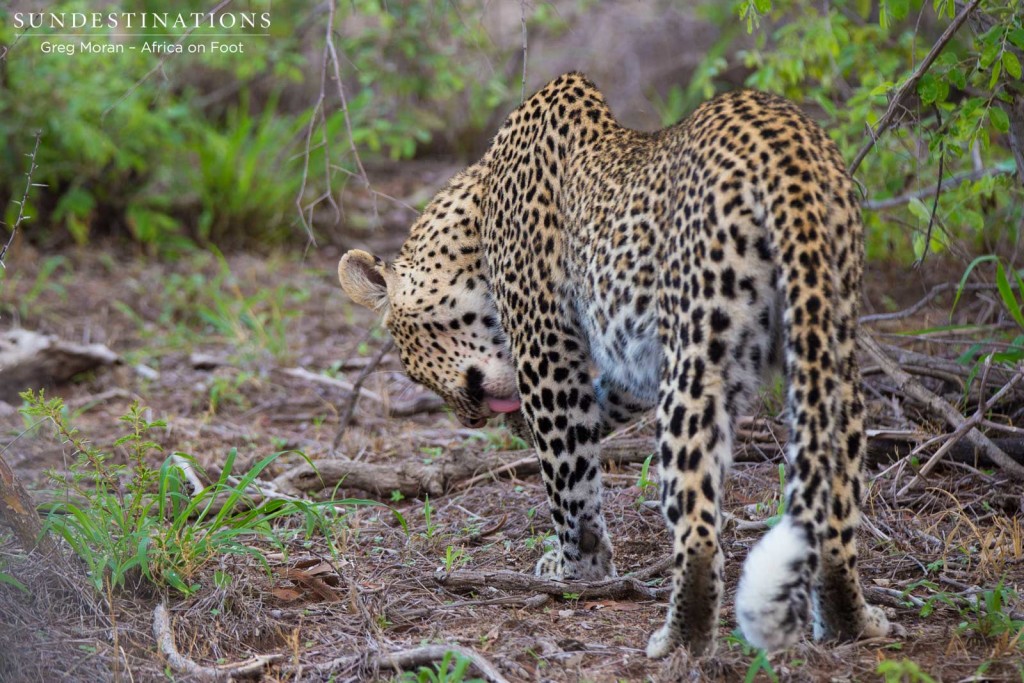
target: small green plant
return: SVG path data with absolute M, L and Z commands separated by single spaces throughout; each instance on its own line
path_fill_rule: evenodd
M 654 453 L 650 453 L 644 461 L 642 465 L 640 474 L 637 482 L 637 486 L 645 496 L 652 492 L 657 486 L 657 482 L 650 477 L 650 468 Z
M 985 590 L 967 602 L 967 607 L 961 611 L 961 615 L 967 618 L 958 625 L 958 631 L 962 633 L 969 630 L 986 639 L 997 638 L 1008 635 L 1012 637 L 1024 628 L 1024 620 L 1014 619 L 1008 610 L 1008 602 L 1016 599 L 1016 592 L 1006 588 L 1001 581 L 995 588 Z M 1018 640 L 1020 647 L 1024 645 Z
M 165 425 L 164 421 L 148 419 L 139 403 L 134 403 L 120 420 L 129 426 L 126 434 L 114 443 L 127 451 L 127 464 L 117 464 L 111 455 L 92 445 L 67 421 L 63 401 L 29 391 L 22 394 L 24 414 L 51 422 L 60 441 L 70 449 L 74 457 L 67 474 L 50 473 L 52 481 L 67 492 L 76 494 L 45 505 L 40 509 L 47 514 L 45 528 L 61 537 L 85 562 L 95 589 L 120 588 L 140 578 L 190 594 L 200 587 L 194 581 L 198 572 L 216 557 L 227 554 L 249 554 L 265 564 L 263 553 L 251 543 L 255 538 L 282 547 L 283 534 L 272 523 L 294 516 L 305 521 L 293 534 L 304 533 L 308 539 L 316 530 L 330 539 L 338 510 L 371 501 L 346 500 L 317 503 L 295 500 L 270 499 L 257 503 L 248 495 L 257 477 L 283 453 L 269 454 L 235 479 L 231 473 L 238 451 L 230 449 L 218 481 L 195 491 L 185 475 L 184 462 L 197 473 L 200 469 L 189 456 L 177 453 L 164 459 L 158 470 L 149 465 L 149 458 L 159 457 L 163 447 L 151 440 L 148 433 Z
M 468 658 L 448 650 L 440 661 L 432 667 L 421 667 L 415 672 L 404 672 L 397 680 L 403 683 L 483 683 L 482 679 L 476 678 L 467 678 L 467 671 L 472 662 Z
M 731 649 L 739 647 L 744 656 L 753 657 L 744 678 L 744 683 L 753 683 L 757 677 L 758 673 L 762 672 L 774 683 L 778 683 L 779 679 L 768 658 L 768 653 L 763 649 L 757 648 L 748 643 L 738 628 L 724 639 Z
M 463 548 L 457 548 L 451 545 L 448 545 L 442 558 L 444 568 L 446 573 L 450 573 L 466 563 L 468 559 Z
M 27 587 L 20 581 L 12 575 L 0 569 L 0 584 L 12 586 L 26 595 L 31 595 L 31 593 Z
M 778 467 L 779 489 L 779 499 L 775 507 L 775 513 L 765 520 L 765 524 L 770 528 L 778 524 L 784 518 L 786 501 L 785 497 L 786 485 L 786 471 L 784 463 L 779 463 Z
M 884 683 L 936 683 L 934 678 L 923 671 L 919 664 L 909 659 L 904 658 L 899 660 L 884 660 L 877 665 L 876 672 L 883 677 Z
M 428 539 L 432 539 L 436 533 L 437 527 L 433 520 L 434 509 L 430 501 L 429 493 L 425 498 L 423 512 L 425 523 L 424 537 Z
M 433 446 L 429 447 L 421 447 L 420 452 L 427 456 L 422 459 L 424 464 L 430 464 L 443 455 L 443 448 L 440 446 Z

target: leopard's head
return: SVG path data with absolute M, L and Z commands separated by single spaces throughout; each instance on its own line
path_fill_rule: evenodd
M 474 185 L 463 173 L 438 194 L 415 223 L 399 257 L 390 263 L 359 249 L 350 251 L 339 260 L 338 273 L 342 288 L 355 302 L 382 314 L 383 323 L 392 335 L 409 378 L 438 393 L 465 426 L 480 427 L 494 414 L 515 412 L 520 408 L 514 366 L 510 358 L 506 338 L 487 281 L 479 239 L 479 200 L 468 186 Z

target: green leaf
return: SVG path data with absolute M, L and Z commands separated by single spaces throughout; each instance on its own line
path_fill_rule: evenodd
M 1024 28 L 1017 28 L 1008 32 L 1007 37 L 1011 43 L 1013 43 L 1017 48 L 1024 49 Z
M 994 128 L 999 132 L 1006 133 L 1009 131 L 1010 124 L 1008 115 L 1002 108 L 996 105 L 991 107 L 989 110 L 989 118 Z
M 929 72 L 924 74 L 917 86 L 917 90 L 923 104 L 927 105 L 935 102 L 938 96 L 939 90 L 938 81 L 934 74 Z
M 1003 51 L 1002 60 L 1003 68 L 1010 76 L 1016 79 L 1021 79 L 1022 75 L 1022 68 L 1021 63 L 1015 53 L 1009 50 Z
M 977 257 L 969 264 L 962 277 L 958 285 L 956 293 L 950 312 L 950 318 L 955 309 L 962 294 L 968 278 L 970 274 L 976 266 L 982 263 L 997 260 L 995 255 L 990 254 Z
M 931 211 L 923 202 L 920 198 L 912 197 L 908 205 L 908 209 L 912 215 L 922 221 L 929 221 L 931 218 Z
M 0 584 L 6 584 L 14 587 L 21 591 L 27 595 L 31 595 L 31 593 L 25 585 L 9 574 L 0 571 Z
M 997 287 L 1004 304 L 1010 314 L 1022 329 L 1024 329 L 1024 313 L 1021 306 L 1013 292 L 1011 285 L 1004 268 L 1001 262 L 997 261 L 996 278 Z

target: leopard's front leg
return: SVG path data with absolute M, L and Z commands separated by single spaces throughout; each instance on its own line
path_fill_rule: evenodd
M 558 334 L 543 335 L 545 344 L 532 343 L 517 351 L 519 387 L 523 411 L 539 457 L 553 523 L 560 546 L 545 555 L 536 566 L 536 574 L 575 579 L 599 579 L 615 574 L 612 549 L 601 507 L 601 468 L 599 440 L 603 431 L 601 412 L 588 370 L 588 363 L 575 334 L 562 326 Z

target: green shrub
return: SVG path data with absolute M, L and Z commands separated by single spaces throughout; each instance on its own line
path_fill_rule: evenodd
M 1024 46 L 1024 6 L 985 0 L 977 11 L 977 19 L 992 26 L 976 34 L 965 24 L 917 85 L 916 94 L 899 126 L 882 136 L 856 173 L 865 186 L 869 257 L 921 258 L 930 251 L 946 251 L 954 241 L 964 240 L 969 248 L 987 251 L 1014 245 L 1024 211 L 1024 191 L 1010 177 L 1016 167 L 1009 149 L 1008 118 L 1001 104 L 1024 94 L 1019 55 Z M 754 45 L 736 55 L 750 71 L 746 85 L 777 92 L 819 110 L 817 117 L 837 142 L 847 161 L 853 158 L 888 105 L 888 97 L 911 75 L 955 13 L 953 1 L 890 0 L 878 4 L 852 0 L 836 0 L 821 8 L 792 0 L 743 0 L 735 6 L 754 34 Z M 933 188 L 941 176 L 962 181 L 940 195 L 932 221 Z M 697 73 L 723 71 L 717 48 Z M 986 169 L 983 176 L 974 167 L 978 159 Z
M 228 554 L 249 555 L 265 565 L 264 553 L 252 543 L 257 540 L 284 548 L 283 541 L 299 532 L 308 539 L 315 531 L 331 539 L 333 525 L 343 519 L 345 508 L 374 502 L 359 500 L 345 500 L 316 503 L 292 499 L 253 500 L 249 491 L 259 475 L 283 453 L 270 454 L 236 477 L 231 473 L 238 451 L 230 449 L 218 480 L 194 492 L 185 474 L 182 462 L 199 471 L 191 457 L 179 453 L 164 459 L 157 470 L 148 461 L 163 450 L 147 434 L 166 425 L 163 421 L 146 419 L 144 409 L 136 402 L 121 419 L 128 427 L 127 433 L 114 443 L 128 451 L 127 465 L 116 464 L 110 455 L 87 442 L 69 422 L 62 401 L 29 391 L 22 394 L 24 415 L 49 421 L 60 439 L 75 455 L 67 474 L 50 473 L 64 497 L 42 506 L 47 516 L 45 528 L 61 537 L 86 564 L 95 589 L 120 588 L 141 578 L 161 587 L 169 587 L 187 595 L 198 589 L 196 574 L 215 558 Z M 291 516 L 303 520 L 298 532 L 287 532 L 280 523 Z

